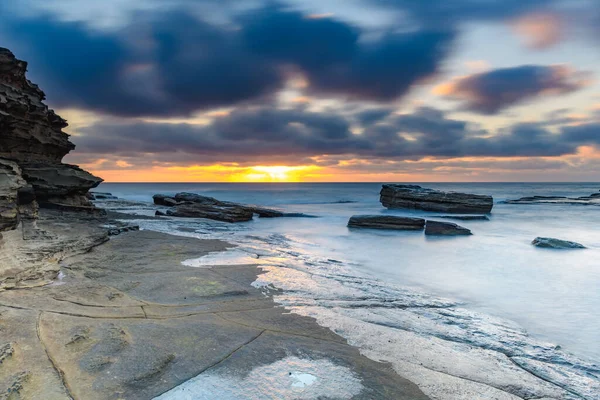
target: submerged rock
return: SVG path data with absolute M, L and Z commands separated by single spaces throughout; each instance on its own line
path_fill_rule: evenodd
M 383 184 L 380 194 L 380 200 L 383 206 L 392 209 L 402 208 L 453 213 L 488 213 L 492 210 L 493 204 L 493 199 L 491 196 L 470 194 L 454 192 L 445 192 L 426 188 L 416 185 L 390 184 Z
M 31 216 L 36 208 L 35 200 L 43 207 L 79 210 L 83 207 L 94 209 L 86 195 L 89 189 L 96 187 L 102 180 L 75 166 L 62 163 L 62 158 L 76 147 L 69 140 L 69 135 L 61 130 L 67 126 L 66 121 L 57 115 L 43 103 L 45 96 L 44 92 L 26 78 L 27 63 L 17 59 L 8 49 L 0 48 L 0 159 L 15 163 L 19 169 L 19 173 L 29 187 L 23 194 L 21 203 L 25 202 L 33 206 L 25 213 Z M 0 187 L 6 182 L 0 181 Z
M 468 229 L 459 225 L 453 223 L 434 221 L 426 220 L 425 233 L 427 235 L 444 235 L 448 236 L 461 235 L 472 235 L 472 232 Z
M 383 229 L 390 230 L 423 230 L 425 224 L 425 220 L 420 218 L 414 218 L 394 216 L 372 215 L 356 215 L 349 218 L 348 227 L 357 228 Z
M 583 205 L 600 205 L 600 193 L 594 193 L 588 196 L 573 197 L 559 196 L 538 196 L 540 195 L 523 197 L 522 198 L 503 201 L 506 204 L 560 204 Z
M 458 215 L 454 216 L 450 215 L 446 215 L 437 217 L 438 218 L 449 219 L 462 220 L 466 221 L 481 220 L 489 221 L 489 217 L 485 215 Z
M 242 222 L 251 220 L 255 213 L 262 218 L 293 217 L 301 217 L 310 218 L 315 216 L 299 213 L 286 213 L 276 209 L 225 201 L 221 201 L 215 198 L 192 193 L 181 192 L 172 197 L 161 194 L 157 194 L 153 196 L 154 204 L 163 206 L 174 207 L 165 213 L 170 216 L 194 218 L 205 218 L 228 222 Z
M 585 249 L 586 247 L 578 243 L 559 239 L 542 237 L 537 237 L 532 241 L 532 245 L 542 248 L 563 249 Z

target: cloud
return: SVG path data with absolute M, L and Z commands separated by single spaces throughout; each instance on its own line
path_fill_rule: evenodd
M 420 23 L 429 26 L 455 26 L 464 22 L 476 21 L 503 20 L 541 9 L 545 9 L 558 2 L 551 0 L 530 0 L 526 1 L 520 0 L 486 1 L 478 0 L 432 0 L 426 1 L 404 0 L 371 0 L 370 3 L 376 3 L 382 6 L 398 10 Z
M 465 109 L 483 114 L 495 114 L 507 108 L 528 100 L 545 95 L 552 95 L 567 94 L 586 87 L 589 83 L 589 77 L 586 73 L 575 71 L 565 66 L 554 66 L 524 65 L 522 66 L 497 69 L 464 77 L 439 86 L 434 89 L 435 93 L 451 99 L 462 101 Z
M 136 13 L 129 23 L 116 30 L 93 29 L 81 22 L 67 22 L 48 15 L 25 17 L 3 12 L 0 18 L 0 37 L 18 56 L 30 62 L 32 78 L 46 90 L 51 104 L 56 107 L 85 109 L 118 116 L 187 116 L 199 110 L 243 104 L 252 101 L 267 101 L 283 87 L 291 72 L 305 77 L 309 85 L 306 91 L 328 97 L 340 96 L 362 100 L 389 101 L 402 97 L 416 84 L 436 73 L 447 55 L 454 33 L 425 30 L 403 33 L 389 33 L 375 39 L 361 40 L 365 32 L 360 28 L 331 17 L 311 18 L 302 13 L 279 6 L 266 6 L 261 8 L 232 15 L 231 22 L 209 22 L 199 18 L 187 8 L 165 11 L 157 9 Z
M 570 141 L 584 143 L 589 144 L 600 145 L 600 123 L 596 122 L 597 123 L 588 123 L 574 126 L 570 126 L 563 128 L 563 133 Z
M 517 124 L 495 133 L 486 131 L 465 121 L 451 118 L 444 111 L 423 107 L 410 114 L 388 114 L 382 119 L 362 119 L 360 134 L 353 133 L 362 111 L 350 114 L 346 112 L 315 112 L 304 109 L 280 109 L 267 105 L 259 107 L 241 107 L 227 115 L 217 117 L 207 125 L 137 122 L 118 120 L 100 122 L 80 130 L 80 135 L 72 138 L 77 146 L 77 161 L 95 158 L 126 162 L 134 167 L 158 165 L 208 165 L 212 163 L 234 163 L 238 165 L 301 165 L 326 163 L 333 159 L 359 159 L 369 163 L 383 160 L 396 162 L 404 160 L 416 161 L 432 157 L 442 159 L 466 157 L 553 157 L 575 154 L 580 146 L 600 146 L 597 123 L 575 127 L 563 125 L 556 134 L 540 123 Z
M 564 33 L 564 29 L 563 22 L 558 15 L 550 13 L 535 13 L 522 16 L 511 23 L 512 28 L 523 40 L 528 47 L 539 50 L 549 48 L 555 45 L 563 39 Z

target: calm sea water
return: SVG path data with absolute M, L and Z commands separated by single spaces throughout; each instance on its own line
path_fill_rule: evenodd
M 172 194 L 183 191 L 198 193 L 224 200 L 278 207 L 287 211 L 314 214 L 321 218 L 307 219 L 301 218 L 259 219 L 243 224 L 213 224 L 196 225 L 198 237 L 218 236 L 239 243 L 260 238 L 265 245 L 289 255 L 289 259 L 301 259 L 304 270 L 313 268 L 323 275 L 334 274 L 340 265 L 381 281 L 460 301 L 471 309 L 515 321 L 535 337 L 561 345 L 563 349 L 594 362 L 600 361 L 600 207 L 571 205 L 511 205 L 498 203 L 504 200 L 533 195 L 584 196 L 600 190 L 600 183 L 427 183 L 423 187 L 493 195 L 496 202 L 489 221 L 455 221 L 473 230 L 474 236 L 434 239 L 425 237 L 422 232 L 395 232 L 364 230 L 349 230 L 346 226 L 349 217 L 355 214 L 383 214 L 425 216 L 433 219 L 437 214 L 417 211 L 387 210 L 380 205 L 378 195 L 381 185 L 373 183 L 347 184 L 162 184 L 152 183 L 118 184 L 104 183 L 96 190 L 110 192 L 120 198 L 140 203 L 106 205 L 113 208 L 123 208 L 152 215 L 151 196 L 156 193 Z M 589 248 L 581 251 L 557 251 L 534 248 L 530 243 L 536 236 L 547 236 L 580 242 Z M 147 227 L 164 231 L 176 230 L 188 221 L 179 220 Z

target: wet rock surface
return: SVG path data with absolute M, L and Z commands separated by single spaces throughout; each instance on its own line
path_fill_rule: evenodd
M 581 244 L 575 242 L 553 238 L 541 237 L 537 237 L 532 241 L 532 245 L 542 248 L 559 249 L 585 249 L 586 247 Z
M 10 390 L 19 392 L 19 399 L 111 399 L 115 398 L 148 399 L 164 394 L 163 398 L 173 398 L 169 391 L 191 379 L 208 379 L 207 390 L 220 388 L 217 381 L 243 382 L 248 376 L 262 376 L 262 371 L 288 369 L 302 377 L 324 364 L 343 374 L 321 374 L 310 389 L 328 399 L 338 396 L 331 388 L 341 387 L 357 399 L 428 399 L 417 386 L 396 374 L 390 366 L 369 360 L 331 331 L 316 324 L 313 319 L 288 313 L 275 305 L 272 299 L 250 285 L 261 272 L 253 265 L 216 266 L 193 268 L 182 265 L 182 261 L 229 248 L 226 242 L 173 236 L 149 231 L 123 233 L 98 247 L 80 246 L 61 261 L 63 276 L 53 285 L 17 290 L 0 291 L 0 393 Z M 67 232 L 61 229 L 63 219 L 53 211 L 43 211 L 39 226 L 64 245 L 91 233 L 89 222 Z M 283 389 L 302 394 L 293 385 L 297 380 L 291 380 Z M 60 250 L 52 247 L 47 249 L 48 260 L 53 259 Z M 106 236 L 106 230 L 97 225 L 94 232 Z M 274 382 L 268 381 L 263 389 L 276 388 Z
M 237 203 L 225 201 L 221 201 L 215 198 L 191 193 L 182 192 L 177 194 L 173 197 L 161 194 L 157 194 L 153 196 L 154 204 L 164 206 L 173 207 L 164 213 L 160 211 L 156 215 L 165 215 L 177 217 L 192 218 L 204 218 L 227 222 L 243 222 L 252 220 L 254 214 L 256 214 L 261 218 L 298 217 L 307 218 L 312 218 L 315 216 L 299 213 L 288 213 L 275 209 Z
M 425 235 L 442 236 L 451 236 L 468 235 L 472 235 L 472 232 L 468 229 L 454 223 L 427 220 L 425 227 Z
M 582 205 L 600 205 L 600 193 L 594 193 L 588 196 L 573 197 L 559 196 L 530 196 L 504 201 L 505 204 L 559 204 Z
M 486 215 L 454 215 L 456 216 L 450 215 L 445 215 L 443 216 L 438 216 L 435 218 L 452 219 L 466 221 L 489 221 L 490 218 Z
M 390 230 L 423 230 L 425 225 L 425 220 L 420 218 L 401 217 L 395 216 L 371 215 L 356 215 L 349 218 L 348 227 L 355 228 L 383 229 Z
M 493 205 L 493 198 L 490 196 L 453 192 L 445 192 L 426 188 L 416 185 L 390 184 L 383 184 L 380 193 L 380 201 L 384 207 L 392 209 L 416 209 L 449 213 L 460 213 L 464 214 L 477 213 L 487 213 L 491 212 Z

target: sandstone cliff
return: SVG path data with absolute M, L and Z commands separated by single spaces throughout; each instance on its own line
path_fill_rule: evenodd
M 102 180 L 75 166 L 62 163 L 63 157 L 76 147 L 69 140 L 69 135 L 61 130 L 67 126 L 66 121 L 49 109 L 43 102 L 45 98 L 44 92 L 26 78 L 27 63 L 17 59 L 8 49 L 0 48 L 0 231 L 15 229 L 23 218 L 31 219 L 36 217 L 38 204 L 42 207 L 75 210 L 94 210 L 93 206 L 86 197 L 88 190 L 97 186 Z

